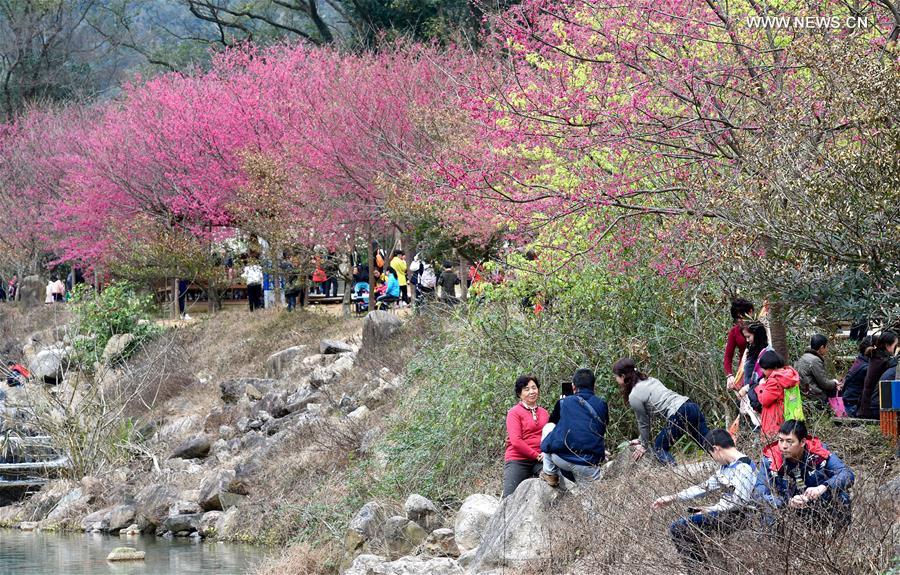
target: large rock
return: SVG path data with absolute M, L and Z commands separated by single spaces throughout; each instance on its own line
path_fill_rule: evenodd
M 484 494 L 473 494 L 465 499 L 456 517 L 454 528 L 456 544 L 463 553 L 479 546 L 485 528 L 489 520 L 496 512 L 501 502 L 495 497 Z
M 87 532 L 104 532 L 108 530 L 109 526 L 111 513 L 113 508 L 105 508 L 90 514 L 83 518 L 81 522 L 81 529 Z
M 402 328 L 402 321 L 395 315 L 385 311 L 376 310 L 367 314 L 363 326 L 363 335 L 361 351 L 365 353 L 375 353 L 382 346 L 389 342 L 394 335 Z
M 385 546 L 389 554 L 393 558 L 399 558 L 412 552 L 418 545 L 424 541 L 428 534 L 421 526 L 405 517 L 399 516 L 395 516 L 390 518 L 384 523 L 383 532 L 383 537 Z
M 348 553 L 352 554 L 359 550 L 365 543 L 374 539 L 380 535 L 385 516 L 384 509 L 379 503 L 373 501 L 365 504 L 360 509 L 350 521 L 345 539 L 345 549 Z
M 179 445 L 173 452 L 170 458 L 190 459 L 205 458 L 209 454 L 211 447 L 210 437 L 203 435 L 199 435 Z
M 62 346 L 55 346 L 39 351 L 35 356 L 29 366 L 29 370 L 36 381 L 51 384 L 55 384 L 61 381 L 65 370 L 68 366 L 68 350 Z
M 267 377 L 274 378 L 278 378 L 286 369 L 288 365 L 306 353 L 307 346 L 303 345 L 291 347 L 273 354 L 266 360 Z
M 545 482 L 539 479 L 528 479 L 521 484 L 513 494 L 503 499 L 498 510 L 487 523 L 481 543 L 474 563 L 475 570 L 504 566 L 519 567 L 526 562 L 547 557 L 551 551 L 549 547 L 552 507 L 560 496 L 560 491 L 551 487 Z
M 80 488 L 75 488 L 64 495 L 57 503 L 53 510 L 49 512 L 46 518 L 49 522 L 54 523 L 65 519 L 71 515 L 80 503 L 87 503 L 82 498 L 83 490 Z
M 344 573 L 344 575 L 462 575 L 464 571 L 457 562 L 449 558 L 405 557 L 392 561 L 386 561 L 384 557 L 366 554 L 358 556 Z
M 325 339 L 327 340 L 320 340 L 319 347 L 320 354 L 327 355 L 333 354 L 352 353 L 354 350 L 351 345 L 341 341 Z
M 204 511 L 211 511 L 215 510 L 222 511 L 227 509 L 226 502 L 222 500 L 222 495 L 228 492 L 230 483 L 236 478 L 236 471 L 226 469 L 216 471 L 205 478 L 200 487 L 200 498 L 199 502 Z
M 440 526 L 440 513 L 436 505 L 428 499 L 418 494 L 409 495 L 404 504 L 404 513 L 408 519 L 415 522 L 429 533 Z
M 178 492 L 173 488 L 167 485 L 161 484 L 152 484 L 141 490 L 135 497 L 134 503 L 138 514 L 147 524 L 154 526 L 160 525 L 168 515 L 169 509 L 178 499 Z
M 271 379 L 249 378 L 236 378 L 224 381 L 219 384 L 220 390 L 220 396 L 225 403 L 237 403 L 246 393 L 248 385 L 251 386 L 263 394 L 269 391 L 274 386 L 275 381 Z
M 162 527 L 167 531 L 174 533 L 185 531 L 190 532 L 199 530 L 202 517 L 202 514 L 181 514 L 167 517 Z
M 103 363 L 109 363 L 121 357 L 127 351 L 129 347 L 135 340 L 135 336 L 129 333 L 113 335 L 108 341 L 101 356 Z
M 23 278 L 20 282 L 16 298 L 20 302 L 23 307 L 28 308 L 37 307 L 44 304 L 45 296 L 45 284 L 39 276 L 31 275 Z
M 136 514 L 136 508 L 132 505 L 124 504 L 113 508 L 110 514 L 108 522 L 108 531 L 112 533 L 118 532 L 122 529 L 127 527 L 132 524 Z
M 224 540 L 228 540 L 236 538 L 240 532 L 243 525 L 243 518 L 239 509 L 234 507 L 225 512 L 217 521 L 215 525 L 215 530 L 217 538 Z
M 219 521 L 223 517 L 224 513 L 219 511 L 210 511 L 203 514 L 201 518 L 198 531 L 202 537 L 209 537 L 216 534 L 216 526 Z

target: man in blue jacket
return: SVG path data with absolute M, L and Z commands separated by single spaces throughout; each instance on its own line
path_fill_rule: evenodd
M 797 511 L 800 516 L 812 523 L 825 525 L 831 524 L 839 528 L 846 527 L 851 522 L 851 504 L 849 490 L 855 479 L 853 472 L 838 456 L 830 452 L 818 438 L 809 436 L 804 421 L 786 420 L 780 428 L 777 441 L 765 447 L 755 490 L 758 498 L 773 508 L 789 508 Z
M 591 481 L 601 479 L 600 465 L 605 458 L 605 444 L 604 439 L 608 421 L 608 411 L 607 402 L 594 394 L 595 376 L 591 370 L 583 368 L 577 370 L 573 376 L 573 386 L 576 394 L 563 398 L 560 402 L 560 419 L 558 424 L 542 441 L 540 450 L 544 453 L 542 478 L 553 487 L 558 485 L 560 470 L 571 472 L 577 481 L 587 480 Z

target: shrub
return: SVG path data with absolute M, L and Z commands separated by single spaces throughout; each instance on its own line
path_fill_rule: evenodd
M 100 361 L 106 345 L 114 335 L 130 333 L 136 338 L 125 352 L 124 358 L 142 342 L 155 333 L 155 328 L 149 321 L 152 298 L 139 296 L 131 283 L 123 281 L 112 283 L 99 293 L 89 286 L 82 284 L 75 287 L 72 298 L 74 360 L 83 367 L 89 369 Z

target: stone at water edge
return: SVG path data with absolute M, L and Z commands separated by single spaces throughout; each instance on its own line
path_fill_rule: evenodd
M 135 548 L 127 547 L 119 547 L 114 549 L 107 557 L 107 561 L 122 561 L 145 560 L 145 552 L 136 550 Z
M 19 524 L 18 528 L 22 531 L 34 531 L 38 529 L 38 522 L 23 522 Z
M 132 524 L 125 529 L 119 531 L 120 536 L 138 536 L 141 534 L 141 530 L 137 524 Z
M 364 554 L 357 557 L 343 575 L 462 575 L 465 571 L 456 561 L 450 558 L 432 558 L 412 556 L 403 557 L 393 561 L 388 561 L 383 557 L 375 555 Z

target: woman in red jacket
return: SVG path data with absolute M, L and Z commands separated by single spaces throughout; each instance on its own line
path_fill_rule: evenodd
M 765 375 L 765 379 L 761 381 L 756 391 L 762 410 L 760 418 L 760 432 L 764 444 L 774 441 L 777 437 L 781 425 L 785 420 L 784 416 L 785 408 L 784 404 L 785 396 L 785 390 L 799 385 L 800 380 L 799 373 L 792 367 L 786 366 L 782 357 L 773 350 L 767 350 L 759 357 L 759 365 Z
M 549 413 L 538 405 L 540 393 L 540 384 L 535 376 L 519 376 L 515 383 L 515 393 L 520 401 L 508 411 L 506 422 L 507 432 L 503 486 L 503 497 L 512 494 L 523 480 L 538 476 L 542 469 L 543 454 L 539 451 L 543 427 L 549 422 Z

